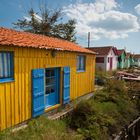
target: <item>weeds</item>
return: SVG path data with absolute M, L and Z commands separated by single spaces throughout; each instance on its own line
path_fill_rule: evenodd
M 3 131 L 0 135 L 0 140 L 81 140 L 81 136 L 76 134 L 77 133 L 73 131 L 72 130 L 70 134 L 69 131 L 67 127 L 65 122 L 63 121 L 51 121 L 47 119 L 44 117 L 40 117 L 37 119 L 35 119 L 29 122 L 28 127 L 17 132 L 13 133 L 9 130 Z
M 131 121 L 137 117 L 138 113 L 135 103 L 132 99 L 128 94 L 128 91 L 125 82 L 111 79 L 113 80 L 107 80 L 105 87 L 102 91 L 98 91 L 92 99 L 85 101 L 80 102 L 78 105 L 75 109 L 69 121 L 70 126 L 84 136 L 85 139 L 90 140 L 88 139 L 99 140 L 103 140 L 101 139 L 108 140 L 110 136 L 111 137 L 112 134 L 117 133 L 122 129 L 122 127 L 130 123 L 130 121 Z

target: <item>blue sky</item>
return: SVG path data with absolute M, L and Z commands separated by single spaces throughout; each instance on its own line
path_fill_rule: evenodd
M 91 47 L 95 46 L 99 46 L 112 45 L 117 47 L 120 49 L 125 48 L 132 53 L 140 53 L 140 0 L 46 0 L 46 2 L 48 7 L 51 9 L 56 9 L 60 8 L 65 16 L 65 20 L 68 19 L 75 19 L 77 22 L 76 26 L 77 36 L 77 43 L 87 48 L 87 36 L 88 32 L 91 32 Z M 22 18 L 27 15 L 27 10 L 32 7 L 39 11 L 38 6 L 41 2 L 45 0 L 10 0 L 12 1 L 6 0 L 0 0 L 0 26 L 11 28 L 13 28 L 12 23 Z

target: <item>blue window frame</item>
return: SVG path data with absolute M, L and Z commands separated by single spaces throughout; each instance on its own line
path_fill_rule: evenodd
M 46 70 L 46 78 L 47 76 L 46 81 L 46 86 L 47 84 L 46 89 L 46 94 L 50 94 L 55 92 L 56 88 L 56 82 L 55 69 L 48 69 L 50 70 Z
M 78 55 L 77 58 L 77 70 L 78 72 L 82 72 L 85 71 L 86 63 L 86 57 L 83 55 Z
M 60 99 L 59 95 L 60 97 L 59 92 L 60 94 L 59 90 L 60 80 L 59 78 L 60 70 L 59 68 L 47 68 L 46 71 L 46 77 L 45 79 L 46 83 L 45 87 L 46 85 L 45 98 L 45 102 L 46 108 L 48 108 L 55 105 L 60 103 Z
M 13 74 L 14 69 L 14 65 L 13 60 L 14 62 L 13 57 L 13 52 L 1 51 L 0 52 L 0 83 L 3 82 L 9 82 L 14 80 L 14 72 Z

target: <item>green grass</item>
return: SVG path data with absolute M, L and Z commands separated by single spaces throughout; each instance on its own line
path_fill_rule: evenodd
M 17 132 L 13 133 L 12 134 L 10 130 L 2 131 L 4 132 L 0 133 L 0 140 L 80 140 L 83 138 L 75 132 L 69 129 L 64 121 L 58 120 L 60 121 L 53 121 L 49 120 L 44 117 L 40 117 L 37 119 L 33 119 L 35 120 L 30 121 L 28 127 Z

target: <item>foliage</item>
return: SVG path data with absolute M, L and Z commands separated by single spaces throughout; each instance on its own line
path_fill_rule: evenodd
M 125 82 L 123 81 L 118 80 L 114 79 L 108 79 L 105 85 L 105 91 L 110 92 L 115 92 L 115 94 L 124 95 L 128 92 Z
M 96 76 L 102 78 L 114 76 L 116 75 L 116 71 L 106 71 L 100 70 L 96 70 L 95 73 Z
M 62 23 L 62 15 L 61 10 L 58 10 L 54 11 L 46 9 L 46 7 L 42 7 L 40 10 L 40 16 L 38 12 L 35 12 L 35 10 L 33 8 L 29 9 L 28 14 L 28 18 L 22 19 L 18 19 L 18 21 L 14 23 L 15 28 L 18 28 L 25 31 L 37 34 L 43 34 L 43 35 L 55 37 L 63 39 L 74 42 L 76 41 L 75 34 L 75 21 L 73 20 L 68 20 L 68 22 L 64 23 Z
M 84 139 L 89 139 L 102 140 L 100 139 L 108 140 L 111 135 L 115 133 L 117 133 L 121 130 L 123 126 L 128 125 L 131 121 L 137 117 L 138 113 L 135 103 L 129 95 L 125 84 L 123 81 L 113 80 L 107 80 L 106 86 L 105 87 L 102 91 L 98 91 L 92 99 L 85 101 L 80 102 L 78 105 L 75 109 L 70 119 L 69 120 L 70 127 L 76 130 L 86 138 Z
M 96 77 L 95 79 L 96 81 L 95 82 L 97 85 L 104 86 L 106 82 L 108 79 L 112 80 L 116 74 L 116 71 L 110 71 L 108 72 L 100 70 L 96 70 L 96 75 L 95 73 Z
M 137 107 L 140 113 L 140 82 L 130 81 L 131 82 L 127 82 L 127 87 L 130 87 L 128 89 L 128 93 L 131 98 L 135 99 Z
M 76 130 L 86 138 L 84 139 L 101 139 L 102 137 L 104 140 L 106 136 L 107 138 L 107 127 L 108 125 L 113 123 L 113 121 L 111 117 L 104 114 L 100 111 L 99 112 L 100 108 L 98 105 L 99 104 L 94 103 L 93 100 L 88 100 L 90 101 L 84 101 L 80 102 L 80 103 L 74 111 L 69 121 L 71 127 L 75 129 L 78 129 Z
M 76 134 L 75 132 L 68 133 L 68 129 L 64 121 L 51 121 L 47 119 L 44 117 L 40 117 L 37 119 L 35 119 L 29 122 L 28 127 L 17 132 L 13 133 L 9 130 L 4 131 L 1 133 L 0 134 L 0 140 L 81 140 L 81 136 Z

